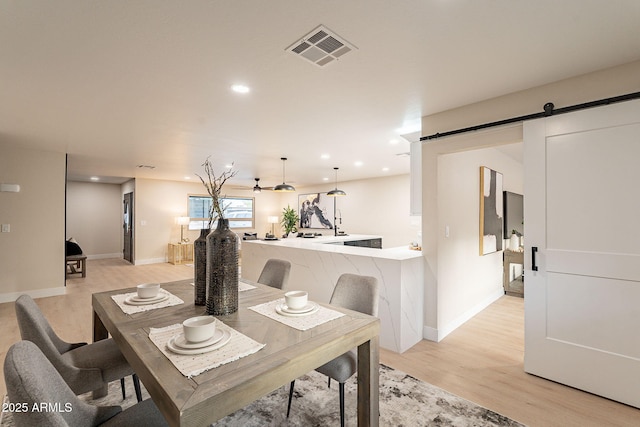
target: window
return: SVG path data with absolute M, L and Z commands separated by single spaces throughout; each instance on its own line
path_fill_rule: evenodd
M 225 218 L 229 220 L 229 224 L 230 228 L 254 228 L 254 198 L 229 197 L 221 198 L 221 205 L 223 208 Z M 208 216 L 212 201 L 210 196 L 198 195 L 188 195 L 188 214 L 191 219 L 189 226 L 189 230 L 194 230 L 206 228 L 208 224 Z M 215 229 L 216 224 L 212 225 Z

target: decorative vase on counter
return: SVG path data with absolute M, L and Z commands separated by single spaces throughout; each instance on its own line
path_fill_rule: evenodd
M 229 229 L 228 219 L 219 219 L 217 228 L 207 236 L 206 241 L 207 258 L 206 265 L 206 277 L 207 293 L 206 312 L 210 315 L 226 315 L 238 311 L 238 292 L 239 274 L 238 261 L 239 239 L 237 235 Z
M 206 236 L 210 233 L 210 229 L 201 229 L 200 235 L 194 242 L 194 304 L 197 306 L 205 306 L 207 297 L 206 269 L 207 261 L 207 251 L 206 247 L 207 243 Z
M 519 236 L 515 233 L 513 233 L 510 238 L 509 249 L 512 251 L 518 251 L 519 249 L 520 244 L 520 240 Z

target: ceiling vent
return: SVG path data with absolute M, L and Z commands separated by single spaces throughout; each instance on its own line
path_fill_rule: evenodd
M 320 25 L 304 37 L 287 48 L 286 50 L 315 64 L 320 67 L 322 67 L 337 60 L 347 53 L 357 48 L 344 39 L 325 27 Z

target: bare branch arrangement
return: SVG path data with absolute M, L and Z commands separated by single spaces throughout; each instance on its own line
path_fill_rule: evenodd
M 208 156 L 203 165 L 206 175 L 206 180 L 201 176 L 197 174 L 212 199 L 212 203 L 210 208 L 208 228 L 211 229 L 215 221 L 219 219 L 224 219 L 224 208 L 226 207 L 221 206 L 220 197 L 221 190 L 227 180 L 235 176 L 238 172 L 233 170 L 233 162 L 231 168 L 223 172 L 217 177 L 209 157 Z

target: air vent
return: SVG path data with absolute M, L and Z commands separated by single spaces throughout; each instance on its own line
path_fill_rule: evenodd
M 321 25 L 287 48 L 286 50 L 315 64 L 321 67 L 333 62 L 345 54 L 357 48 L 344 39 L 325 27 Z
M 135 167 L 142 169 L 151 169 L 151 170 L 155 169 L 155 166 L 149 165 L 140 164 Z

